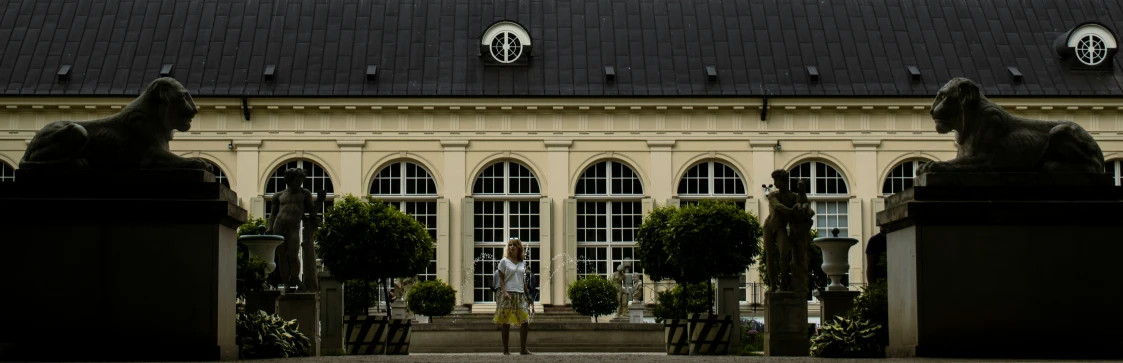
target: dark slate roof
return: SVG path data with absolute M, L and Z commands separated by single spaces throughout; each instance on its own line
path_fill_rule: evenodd
M 1051 47 L 1055 38 L 1079 24 L 1096 20 L 1115 32 L 1123 30 L 1123 8 L 1117 0 L 545 0 L 151 0 L 3 0 L 0 4 L 0 95 L 134 95 L 159 74 L 163 63 L 175 63 L 173 75 L 199 96 L 758 96 L 931 96 L 948 79 L 959 75 L 978 80 L 990 96 L 1123 96 L 1121 63 L 1108 73 L 1081 73 L 1065 70 Z M 527 26 L 534 45 L 529 67 L 484 67 L 477 53 L 478 36 L 494 21 L 507 19 Z M 68 83 L 58 83 L 56 74 L 62 65 L 73 65 Z M 1024 75 L 1024 82 L 1013 83 L 1005 67 L 1017 66 Z M 262 82 L 265 65 L 277 64 L 274 82 Z M 367 82 L 365 73 L 368 64 L 379 65 L 378 80 Z M 910 82 L 907 65 L 917 65 L 924 80 Z M 616 82 L 605 84 L 603 66 L 616 68 Z M 805 66 L 817 66 L 820 81 L 810 84 Z M 706 65 L 715 65 L 719 81 L 707 83 Z

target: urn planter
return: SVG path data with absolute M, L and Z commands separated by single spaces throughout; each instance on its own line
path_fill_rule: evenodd
M 284 237 L 280 235 L 243 235 L 238 238 L 238 242 L 247 246 L 251 256 L 255 256 L 264 261 L 268 264 L 266 276 L 275 270 L 276 266 L 275 259 L 275 254 L 276 248 L 284 242 Z
M 836 228 L 831 231 L 833 235 L 832 237 L 823 237 L 814 239 L 814 243 L 821 248 L 823 255 L 823 263 L 821 267 L 831 280 L 831 284 L 825 288 L 829 291 L 842 291 L 849 290 L 847 286 L 841 284 L 841 278 L 848 273 L 850 266 L 848 262 L 848 252 L 851 247 L 858 243 L 858 239 L 846 237 L 837 237 L 840 229 Z

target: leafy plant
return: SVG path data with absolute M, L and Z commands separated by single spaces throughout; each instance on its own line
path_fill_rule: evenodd
M 267 280 L 266 273 L 269 264 L 255 256 L 251 256 L 246 245 L 238 243 L 236 274 L 236 293 L 241 294 L 253 291 L 261 291 L 271 288 L 272 284 Z
M 808 300 L 810 300 L 812 292 L 818 290 L 825 288 L 830 284 L 829 276 L 822 270 L 823 258 L 822 252 L 820 247 L 812 242 L 818 237 L 818 231 L 811 228 L 810 232 L 808 253 L 809 261 L 808 268 L 809 272 L 808 285 Z M 762 245 L 759 249 L 760 253 L 757 257 L 757 268 L 760 280 L 767 287 L 769 291 L 775 291 L 776 287 L 769 285 L 768 273 L 764 248 Z M 790 282 L 790 275 L 782 277 Z M 843 283 L 847 283 L 844 279 Z
M 412 313 L 428 316 L 431 323 L 433 316 L 444 316 L 449 314 L 453 311 L 455 304 L 455 296 L 456 292 L 452 286 L 438 279 L 439 280 L 432 280 L 422 281 L 414 285 L 407 295 L 408 308 Z
M 757 352 L 763 351 L 764 343 L 764 328 L 763 323 L 753 319 L 742 319 L 740 327 L 741 333 L 741 345 L 739 355 L 756 355 L 761 354 Z
M 709 310 L 710 302 L 707 284 L 678 283 L 670 290 L 659 292 L 656 297 L 656 303 L 653 308 L 652 313 L 657 323 L 661 323 L 667 319 L 685 319 L 691 313 L 702 313 Z
M 377 282 L 364 280 L 354 279 L 344 281 L 344 310 L 346 315 L 367 315 L 369 308 L 373 306 L 378 299 L 377 294 L 378 293 Z
M 884 279 L 879 279 L 862 288 L 862 292 L 854 301 L 854 305 L 847 314 L 860 319 L 869 321 L 882 327 L 876 331 L 876 340 L 880 346 L 885 347 L 889 345 L 889 339 L 888 328 L 889 324 L 888 317 L 888 304 L 889 298 L 888 294 L 887 281 Z
M 310 355 L 311 344 L 310 339 L 298 330 L 298 325 L 295 319 L 286 321 L 276 314 L 270 314 L 260 311 L 238 315 L 236 321 L 236 332 L 240 359 L 276 358 L 285 357 L 304 357 Z
M 884 357 L 884 350 L 877 340 L 877 331 L 882 329 L 882 325 L 854 316 L 838 316 L 827 324 L 821 326 L 816 336 L 812 338 L 810 352 L 812 356 L 834 358 L 869 358 Z
M 389 288 L 389 279 L 412 276 L 424 272 L 434 253 L 433 240 L 423 225 L 411 216 L 384 202 L 370 198 L 366 201 L 348 194 L 339 199 L 324 213 L 324 222 L 316 232 L 319 247 L 317 253 L 326 268 L 340 280 L 355 280 L 381 282 L 385 288 Z
M 575 281 L 569 285 L 567 292 L 567 297 L 571 300 L 574 311 L 580 314 L 594 317 L 594 321 L 598 320 L 598 316 L 612 314 L 617 309 L 618 305 L 617 297 L 618 291 L 617 287 L 604 277 L 597 275 L 592 275 Z
M 246 222 L 239 226 L 237 232 L 238 236 L 247 235 L 257 235 L 261 234 L 266 226 L 266 221 L 262 218 L 256 218 L 250 215 Z
M 666 279 L 675 279 L 678 275 L 678 271 L 674 267 L 666 248 L 674 237 L 671 226 L 671 220 L 677 212 L 677 206 L 664 206 L 655 208 L 643 218 L 643 222 L 636 232 L 636 241 L 635 254 L 637 259 L 636 264 L 644 273 L 650 276 L 653 281 L 660 281 Z
M 704 283 L 712 292 L 711 279 L 718 276 L 738 275 L 753 263 L 760 250 L 759 246 L 762 230 L 757 217 L 739 208 L 733 202 L 704 200 L 698 203 L 681 207 L 661 207 L 654 210 L 646 217 L 637 232 L 637 260 L 646 273 L 656 280 L 673 279 L 679 283 Z M 707 293 L 708 311 L 712 314 L 712 293 Z M 688 304 L 683 302 L 679 305 L 685 308 Z

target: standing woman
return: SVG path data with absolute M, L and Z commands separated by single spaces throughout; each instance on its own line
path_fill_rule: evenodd
M 502 324 L 503 355 L 509 355 L 509 334 L 511 325 L 519 326 L 520 332 L 521 354 L 526 355 L 532 354 L 526 349 L 530 308 L 533 309 L 533 301 L 529 296 L 529 291 L 527 283 L 527 267 L 524 246 L 519 238 L 513 236 L 507 243 L 503 259 L 499 261 L 498 268 L 500 279 L 500 290 L 502 294 L 497 296 L 496 311 L 493 320 L 496 324 Z

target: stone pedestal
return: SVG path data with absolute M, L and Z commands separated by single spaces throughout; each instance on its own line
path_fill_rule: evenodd
M 731 333 L 728 354 L 737 355 L 740 351 L 741 340 L 740 329 L 740 297 L 742 296 L 740 290 L 739 276 L 722 276 L 717 278 L 714 287 L 714 292 L 715 312 L 719 315 L 730 315 L 735 325 Z
M 808 337 L 808 321 L 807 294 L 803 292 L 765 292 L 765 328 L 764 355 L 769 356 L 798 356 L 805 357 L 809 355 L 810 341 Z
M 235 340 L 236 228 L 246 220 L 247 212 L 236 205 L 236 195 L 202 170 L 127 170 L 48 173 L 17 169 L 15 183 L 0 183 L 0 262 L 0 276 L 4 276 L 5 298 L 0 299 L 0 360 L 114 360 L 237 360 L 238 350 Z M 93 330 L 79 338 L 73 337 L 75 323 Z
M 311 356 L 320 356 L 320 336 L 319 332 L 320 304 L 319 293 L 287 293 L 279 299 L 279 315 L 286 320 L 290 320 L 295 319 L 299 326 L 299 331 L 306 335 L 311 341 Z
M 408 319 L 409 312 L 405 300 L 399 298 L 391 303 L 391 319 Z
M 1117 259 L 1123 252 L 1118 230 L 1123 221 L 1123 193 L 1106 174 L 1086 174 L 1042 176 L 1031 174 L 991 174 L 955 176 L 928 174 L 918 179 L 917 186 L 887 198 L 887 209 L 877 214 L 877 222 L 887 233 L 890 345 L 887 354 L 893 357 L 911 356 L 972 358 L 1123 359 L 1123 315 L 1115 313 L 1123 296 L 1123 289 L 1113 287 L 1119 273 Z M 1041 316 L 1047 316 L 1047 328 L 1042 328 Z
M 838 316 L 842 316 L 854 306 L 854 299 L 860 295 L 860 291 L 837 291 L 819 290 L 814 292 L 814 296 L 820 301 L 820 324 L 826 324 L 832 321 Z
M 259 310 L 266 312 L 268 314 L 277 314 L 278 299 L 283 295 L 283 290 L 265 290 L 267 291 L 248 292 L 244 293 L 246 300 L 246 313 L 253 313 Z
M 345 355 L 344 328 L 344 304 L 343 300 L 344 286 L 340 281 L 325 272 L 319 272 L 320 301 L 320 325 L 321 343 L 320 347 L 321 355 Z
M 645 305 L 640 301 L 635 301 L 629 304 L 629 323 L 644 323 Z

